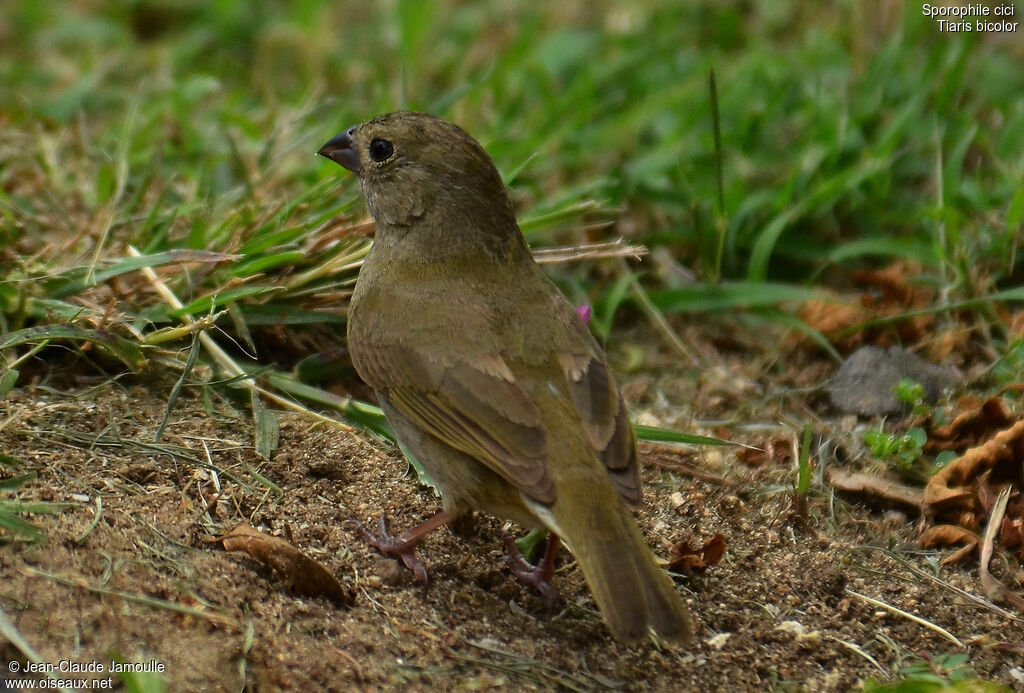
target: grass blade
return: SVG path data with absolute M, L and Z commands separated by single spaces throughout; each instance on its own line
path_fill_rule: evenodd
M 718 438 L 680 432 L 653 426 L 634 424 L 634 431 L 638 439 L 650 442 L 659 442 L 680 443 L 694 445 L 733 446 L 739 445 L 733 442 Z
M 823 296 L 813 290 L 787 284 L 775 283 L 744 282 L 746 283 L 723 283 L 715 286 L 701 285 L 649 292 L 650 300 L 660 309 L 666 312 L 707 312 L 733 309 L 772 306 L 785 302 L 800 302 L 814 298 L 824 300 Z

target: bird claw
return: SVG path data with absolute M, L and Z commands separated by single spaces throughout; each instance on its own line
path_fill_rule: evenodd
M 415 549 L 422 537 L 422 533 L 416 531 L 420 528 L 414 528 L 397 536 L 391 535 L 388 529 L 386 515 L 381 514 L 378 519 L 378 534 L 373 533 L 357 520 L 349 520 L 347 524 L 353 528 L 362 536 L 364 540 L 383 554 L 400 557 L 406 567 L 413 572 L 417 580 L 423 583 L 426 588 L 429 578 L 425 564 L 415 554 Z
M 550 548 L 545 551 L 545 555 L 536 566 L 531 564 L 525 559 L 517 546 L 513 537 L 509 534 L 505 534 L 502 539 L 508 553 L 506 559 L 507 564 L 513 575 L 523 582 L 533 586 L 541 595 L 549 606 L 554 606 L 559 600 L 558 590 L 550 583 L 554 573 L 554 550 Z M 550 534 L 548 540 L 549 544 L 558 540 Z

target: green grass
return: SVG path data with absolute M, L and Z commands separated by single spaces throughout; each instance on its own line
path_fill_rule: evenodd
M 1010 689 L 994 683 L 981 680 L 971 667 L 967 653 L 954 653 L 932 657 L 918 657 L 901 667 L 898 672 L 898 680 L 894 682 L 880 683 L 872 679 L 865 681 L 863 689 L 866 693 L 1001 693 Z
M 75 504 L 68 503 L 30 502 L 9 498 L 23 486 L 36 478 L 37 474 L 33 471 L 5 478 L 0 480 L 0 546 L 15 541 L 40 541 L 44 539 L 44 534 L 36 525 L 24 518 L 27 516 L 48 513 L 59 513 Z M 8 455 L 0 453 L 0 469 L 11 472 L 17 472 L 23 464 Z
M 820 4 L 575 0 L 558 3 L 441 3 L 436 1 L 239 3 L 222 0 L 113 0 L 109 2 L 5 0 L 0 11 L 0 401 L 57 358 L 109 375 L 170 368 L 180 379 L 169 395 L 168 416 L 182 387 L 199 387 L 211 413 L 225 392 L 253 412 L 254 445 L 268 455 L 278 430 L 268 403 L 332 408 L 353 424 L 391 435 L 379 409 L 321 386 L 353 379 L 340 345 L 348 298 L 369 237 L 355 178 L 313 154 L 326 140 L 349 125 L 400 107 L 431 111 L 460 123 L 486 146 L 510 185 L 524 231 L 535 248 L 620 237 L 660 251 L 659 263 L 585 262 L 547 267 L 574 302 L 593 305 L 592 328 L 613 345 L 623 321 L 651 318 L 661 331 L 688 321 L 745 323 L 772 344 L 780 330 L 802 331 L 819 351 L 838 359 L 840 347 L 798 320 L 796 306 L 826 289 L 849 290 L 852 271 L 905 259 L 919 264 L 918 280 L 936 288 L 934 304 L 871 322 L 872 328 L 924 314 L 972 333 L 961 361 L 987 367 L 996 384 L 1019 381 L 1024 345 L 1007 326 L 1024 299 L 1021 241 L 1024 213 L 1024 55 L 1018 35 L 942 34 L 917 5 L 847 1 Z M 63 508 L 19 499 L 26 476 L 14 469 L 0 486 L 0 542 L 43 539 L 31 517 Z M 957 661 L 945 660 L 903 672 L 899 684 L 867 684 L 878 690 L 979 690 Z M 641 438 L 707 444 L 713 440 L 640 426 Z M 813 476 L 805 434 L 795 489 L 803 499 Z M 161 680 L 125 680 L 133 690 L 162 690 Z M 213 364 L 213 378 L 195 373 L 200 364 Z
M 618 269 L 618 281 L 585 262 L 553 271 L 574 301 L 596 305 L 595 327 L 604 339 L 614 339 L 614 321 L 631 312 L 743 316 L 810 333 L 821 349 L 835 353 L 828 341 L 793 318 L 792 307 L 824 283 L 842 287 L 850 271 L 900 258 L 922 262 L 923 279 L 939 287 L 935 313 L 971 306 L 969 323 L 997 354 L 1011 353 L 1003 303 L 1019 303 L 1021 222 L 1024 214 L 1024 80 L 1019 47 L 992 35 L 945 35 L 913 8 L 878 13 L 852 0 L 818 8 L 779 2 L 739 8 L 704 2 L 461 4 L 415 1 L 353 5 L 306 0 L 283 6 L 185 0 L 134 1 L 45 4 L 8 0 L 0 21 L 0 338 L 8 372 L 0 380 L 6 389 L 30 348 L 85 344 L 101 353 L 94 367 L 133 370 L 168 358 L 184 369 L 192 332 L 215 324 L 236 340 L 231 355 L 245 372 L 275 373 L 259 336 L 285 326 L 323 346 L 343 327 L 346 300 L 366 244 L 356 180 L 312 153 L 339 129 L 383 111 L 406 107 L 429 110 L 459 122 L 485 144 L 509 182 L 530 242 L 537 246 L 619 236 L 660 249 L 695 276 L 636 268 L 638 285 Z M 138 270 L 153 266 L 182 305 L 171 305 Z M 206 323 L 182 330 L 186 316 Z

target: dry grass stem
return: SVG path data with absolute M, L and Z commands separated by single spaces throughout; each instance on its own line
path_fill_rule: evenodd
M 844 590 L 850 595 L 858 598 L 870 604 L 884 609 L 892 613 L 912 621 L 929 629 L 940 635 L 961 648 L 967 648 L 961 641 L 948 631 L 940 626 L 882 601 L 872 598 L 849 589 Z
M 995 539 L 998 533 L 1005 515 L 1007 504 L 1013 488 L 1009 483 L 1002 490 L 998 496 L 991 511 L 982 542 L 979 572 L 982 584 L 986 594 L 991 599 L 1000 599 L 1004 600 L 1018 609 L 1024 612 L 1024 598 L 1010 590 L 989 573 L 989 566 L 993 553 Z
M 351 427 L 337 420 L 318 413 L 291 400 L 259 386 L 252 379 L 215 341 L 206 331 L 199 331 L 198 336 L 204 347 L 214 360 L 229 377 L 236 378 L 241 386 L 282 406 L 346 431 L 353 432 Z M 140 269 L 167 304 L 174 309 L 179 309 L 184 306 L 177 297 L 150 267 L 144 267 Z M 128 245 L 127 252 L 136 258 L 142 254 L 133 246 Z M 183 315 L 181 319 L 188 325 L 194 322 L 191 317 Z
M 172 611 L 201 618 L 220 625 L 238 629 L 240 624 L 235 618 L 222 614 L 179 604 L 158 598 L 124 592 L 88 584 L 85 579 L 81 577 L 73 579 L 57 575 L 24 565 L 19 568 L 26 575 L 44 578 L 68 587 L 78 588 L 99 595 L 113 597 L 155 608 Z
M 598 243 L 588 243 L 532 250 L 533 258 L 540 264 L 552 264 L 611 258 L 620 258 L 638 260 L 648 254 L 648 249 L 644 246 L 627 242 L 621 239 Z

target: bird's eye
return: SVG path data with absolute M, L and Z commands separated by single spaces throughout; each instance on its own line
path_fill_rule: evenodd
M 369 148 L 369 153 L 372 160 L 379 163 L 384 161 L 391 157 L 394 151 L 394 148 L 391 142 L 385 139 L 376 138 L 371 141 Z

